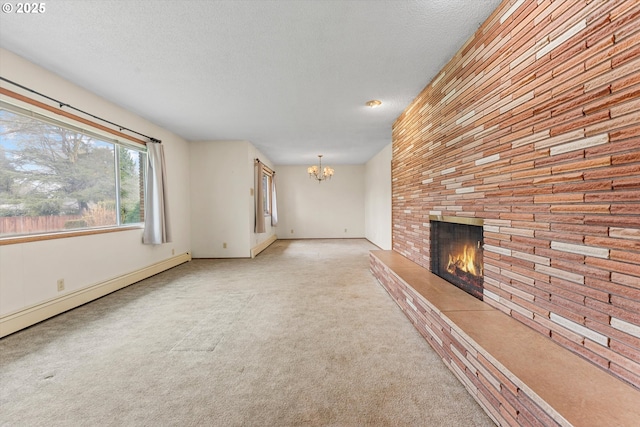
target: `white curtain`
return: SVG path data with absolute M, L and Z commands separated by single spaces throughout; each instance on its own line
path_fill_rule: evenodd
M 159 143 L 154 142 L 147 144 L 147 175 L 145 201 L 144 207 L 145 215 L 145 222 L 143 236 L 143 243 L 153 245 L 171 242 L 171 236 L 168 210 L 167 187 L 165 160 L 163 146 Z
M 277 198 L 276 191 L 276 176 L 275 171 L 272 175 L 271 180 L 272 185 L 271 192 L 271 225 L 276 226 L 278 222 Z
M 263 206 L 264 202 L 263 187 L 263 182 L 262 178 L 263 172 L 263 166 L 261 162 L 256 159 L 255 164 L 255 198 L 254 196 L 255 204 L 255 233 L 266 233 Z

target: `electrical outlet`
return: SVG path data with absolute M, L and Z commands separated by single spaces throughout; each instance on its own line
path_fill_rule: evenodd
M 292 230 L 291 228 L 291 234 L 295 233 L 294 232 L 293 228 Z
M 59 292 L 64 290 L 65 288 L 64 279 L 58 279 L 57 282 L 57 289 Z
M 172 249 L 172 255 L 175 255 L 175 249 Z
M 345 227 L 344 232 L 347 233 L 347 228 L 346 229 Z
M 227 244 L 225 241 L 223 244 L 223 248 L 226 249 L 227 248 Z

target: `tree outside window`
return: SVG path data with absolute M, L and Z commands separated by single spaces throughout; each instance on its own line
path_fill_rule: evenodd
M 1 104 L 0 113 L 0 237 L 87 228 L 114 226 L 141 222 L 144 218 L 143 195 L 144 170 L 146 155 L 143 149 L 133 148 L 47 118 L 36 117 L 27 111 L 24 115 L 15 107 Z

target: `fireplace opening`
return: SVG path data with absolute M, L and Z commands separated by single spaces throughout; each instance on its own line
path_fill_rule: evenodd
M 432 272 L 479 299 L 483 300 L 483 234 L 482 219 L 476 219 L 437 216 L 430 217 L 431 231 L 431 268 Z

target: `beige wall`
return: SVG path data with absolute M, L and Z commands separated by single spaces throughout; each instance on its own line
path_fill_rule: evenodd
M 254 158 L 258 158 L 270 168 L 272 163 L 250 143 L 246 141 L 207 141 L 190 143 L 190 161 L 191 183 L 190 190 L 192 203 L 191 216 L 191 230 L 192 252 L 195 258 L 238 258 L 250 257 L 252 248 L 274 235 L 275 231 L 270 225 L 270 219 L 266 221 L 266 233 L 254 234 L 254 197 L 251 192 L 254 187 Z
M 280 218 L 276 232 L 279 239 L 304 238 L 361 238 L 365 237 L 364 220 L 364 198 L 365 188 L 364 181 L 365 165 L 333 165 L 336 173 L 331 180 L 320 183 L 308 177 L 306 166 L 276 166 Z
M 391 174 L 392 144 L 390 143 L 365 164 L 365 235 L 367 239 L 382 249 L 390 251 L 392 244 L 391 205 Z
M 170 214 L 172 219 L 173 243 L 154 246 L 141 245 L 142 229 L 112 233 L 0 246 L 0 317 L 47 301 L 54 300 L 65 295 L 143 268 L 170 258 L 173 250 L 177 254 L 191 251 L 189 215 L 190 207 L 189 192 L 182 189 L 189 187 L 189 148 L 186 141 L 155 125 L 5 50 L 0 49 L 0 75 L 81 109 L 162 140 L 165 149 L 170 198 Z M 65 291 L 57 292 L 57 280 L 61 278 L 65 279 Z M 15 87 L 2 83 L 3 87 L 18 92 Z
M 190 142 L 190 163 L 191 181 L 190 190 L 192 202 L 191 209 L 191 229 L 192 255 L 197 258 L 247 257 L 249 252 L 249 230 L 246 225 L 248 216 L 245 199 L 249 199 L 249 188 L 245 182 L 248 141 L 218 141 L 214 142 Z M 223 248 L 223 243 L 227 243 L 227 249 Z

